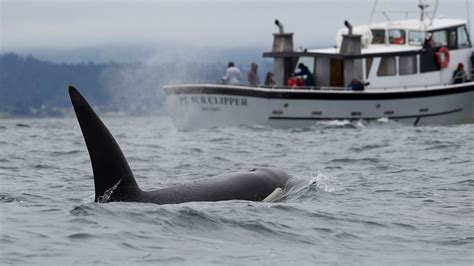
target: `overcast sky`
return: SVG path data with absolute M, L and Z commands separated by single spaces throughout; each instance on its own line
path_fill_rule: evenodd
M 333 42 L 337 30 L 342 27 L 343 21 L 347 19 L 355 24 L 368 23 L 374 0 L 220 0 L 176 0 L 172 1 L 154 0 L 0 0 L 0 40 L 0 52 L 27 50 L 33 48 L 77 48 L 101 45 L 151 45 L 159 43 L 169 43 L 184 44 L 208 47 L 271 46 L 273 32 L 278 31 L 272 21 L 277 18 L 284 23 L 286 31 L 295 32 L 295 45 L 302 46 L 309 44 Z M 441 0 L 438 15 L 455 18 L 466 19 L 466 0 Z M 387 0 L 389 9 L 404 10 L 410 9 L 415 12 L 418 0 Z M 382 16 L 377 16 L 375 21 L 383 20 Z M 469 0 L 472 11 L 473 0 Z

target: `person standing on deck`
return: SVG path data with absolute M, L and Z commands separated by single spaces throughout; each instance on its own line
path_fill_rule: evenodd
M 274 74 L 271 72 L 267 72 L 267 73 L 264 85 L 267 86 L 268 86 L 272 87 L 276 85 L 275 81 L 273 79 Z
M 240 69 L 237 68 L 233 62 L 229 62 L 228 65 L 228 67 L 226 71 L 226 75 L 223 78 L 223 80 L 224 84 L 235 85 L 240 84 L 241 80 L 241 73 Z
M 260 82 L 257 71 L 258 67 L 259 66 L 255 63 L 252 63 L 251 65 L 251 69 L 248 74 L 248 81 L 251 86 L 259 86 L 260 84 Z

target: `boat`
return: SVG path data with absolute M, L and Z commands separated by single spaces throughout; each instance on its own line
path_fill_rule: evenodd
M 306 127 L 312 126 L 321 121 L 343 120 L 352 121 L 369 121 L 386 120 L 418 126 L 427 125 L 447 125 L 474 122 L 474 54 L 466 20 L 436 17 L 438 0 L 431 6 L 420 0 L 419 5 L 419 18 L 414 19 L 394 20 L 355 26 L 346 21 L 344 27 L 338 31 L 336 39 L 337 46 L 325 49 L 294 49 L 293 44 L 293 33 L 285 32 L 282 23 L 277 20 L 278 32 L 274 33 L 272 51 L 263 53 L 263 57 L 273 59 L 274 86 L 231 85 L 227 84 L 175 84 L 164 86 L 169 113 L 176 127 L 183 130 L 226 126 L 259 125 L 281 128 Z M 302 86 L 289 85 L 289 80 L 301 64 L 306 65 L 316 83 Z M 462 65 L 461 77 L 453 78 L 453 70 Z

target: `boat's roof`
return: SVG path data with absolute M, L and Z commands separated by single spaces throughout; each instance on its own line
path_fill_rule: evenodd
M 465 20 L 456 19 L 440 18 L 435 18 L 431 24 L 427 22 L 423 22 L 419 20 L 414 19 L 406 20 L 394 21 L 390 21 L 368 25 L 372 29 L 395 29 L 418 30 L 422 30 L 431 31 L 464 25 L 467 24 Z
M 369 42 L 372 42 L 372 35 L 371 30 L 378 29 L 385 30 L 390 29 L 421 31 L 428 32 L 458 27 L 466 24 L 466 20 L 445 18 L 437 18 L 432 21 L 421 21 L 418 19 L 411 19 L 395 21 L 389 21 L 367 25 L 358 25 L 354 27 L 354 31 L 363 36 L 362 38 L 369 36 Z M 405 44 L 374 44 L 370 43 L 362 46 L 361 55 L 353 55 L 349 56 L 345 55 L 344 57 L 362 57 L 365 55 L 377 55 L 391 53 L 400 53 L 411 54 L 409 53 L 420 51 L 422 43 L 416 44 L 409 44 L 408 42 Z M 320 49 L 307 49 L 299 51 L 283 52 L 270 52 L 264 53 L 264 57 L 302 56 L 314 56 L 331 57 L 340 56 L 339 49 L 342 40 L 342 36 L 337 45 L 337 47 Z M 347 33 L 347 29 L 343 28 L 338 31 L 336 39 L 336 42 L 338 42 L 338 38 Z

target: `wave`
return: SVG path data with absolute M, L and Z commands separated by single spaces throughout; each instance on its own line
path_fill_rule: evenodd
M 26 201 L 26 198 L 22 197 L 17 197 L 5 194 L 0 194 L 0 203 L 7 203 L 18 202 L 22 202 Z
M 41 164 L 36 164 L 32 166 L 35 169 L 59 169 L 59 167 L 53 165 Z
M 390 145 L 382 144 L 384 145 L 376 144 L 371 144 L 367 145 L 364 145 L 360 147 L 352 147 L 348 149 L 350 152 L 354 152 L 358 153 L 361 152 L 368 151 L 381 148 L 390 147 Z
M 470 246 L 474 244 L 474 236 L 469 236 L 467 237 L 463 237 L 449 240 L 438 242 L 442 245 L 454 246 L 463 245 L 470 245 Z
M 50 156 L 56 157 L 60 157 L 64 156 L 73 155 L 79 154 L 85 152 L 82 150 L 70 150 L 68 151 L 55 151 L 50 153 Z
M 467 179 L 465 180 L 464 180 L 452 183 L 454 185 L 459 185 L 457 184 L 461 185 L 474 186 L 474 179 Z
M 21 123 L 17 123 L 16 126 L 18 128 L 30 128 L 30 125 L 29 124 Z
M 376 164 L 381 162 L 381 160 L 377 158 L 363 158 L 359 159 L 349 158 L 335 158 L 337 159 L 333 159 L 329 162 L 334 163 L 350 163 L 348 164 L 363 163 Z

